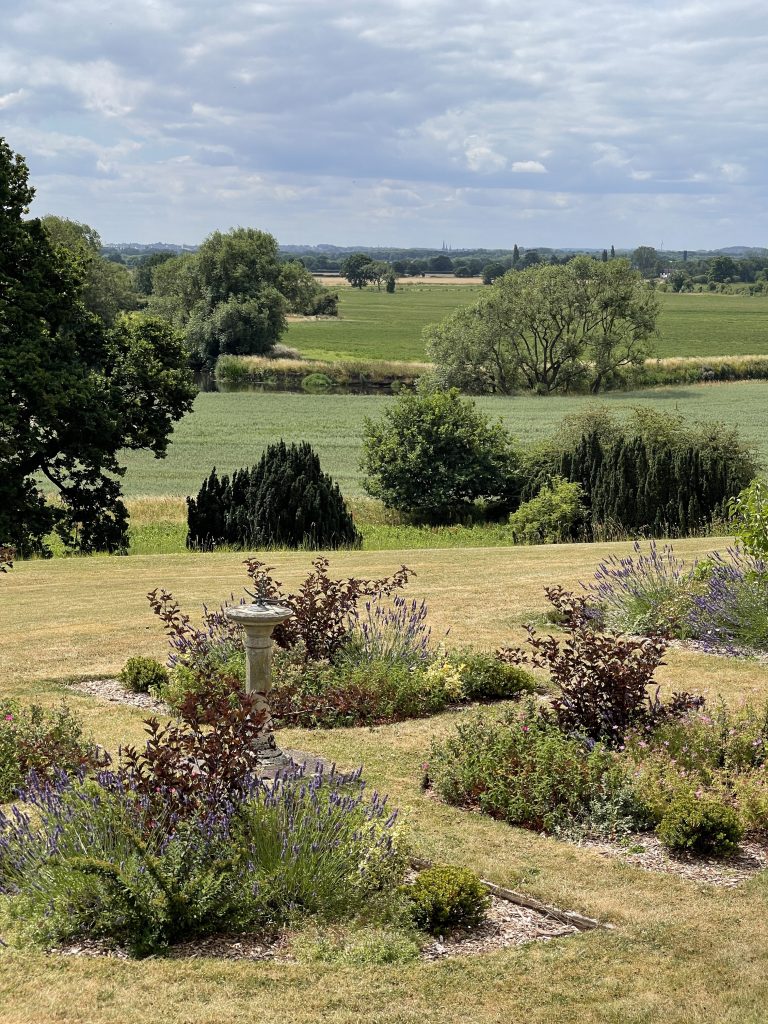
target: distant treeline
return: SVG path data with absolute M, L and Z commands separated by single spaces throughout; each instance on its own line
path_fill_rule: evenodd
M 563 264 L 581 254 L 605 261 L 618 257 L 627 258 L 647 279 L 657 279 L 662 286 L 675 291 L 690 291 L 730 284 L 759 284 L 765 283 L 768 269 L 768 248 L 734 247 L 728 250 L 694 251 L 659 251 L 649 246 L 640 246 L 634 249 L 567 249 L 515 246 L 511 249 L 449 249 L 375 247 L 295 246 L 279 246 L 279 259 L 284 262 L 298 261 L 312 273 L 342 273 L 342 266 L 351 254 L 363 253 L 371 259 L 387 263 L 396 275 L 416 277 L 427 274 L 446 274 L 461 277 L 482 276 L 487 283 L 511 269 L 522 270 L 542 263 Z M 102 256 L 135 269 L 143 266 L 147 269 L 169 257 L 196 251 L 197 247 L 158 243 L 145 246 L 129 243 L 102 246 Z

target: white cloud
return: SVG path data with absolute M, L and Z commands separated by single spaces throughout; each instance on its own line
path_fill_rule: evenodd
M 725 162 L 720 165 L 719 170 L 723 178 L 727 181 L 733 183 L 740 182 L 745 179 L 747 172 L 745 167 L 741 164 L 733 162 Z
M 507 160 L 503 155 L 495 151 L 489 143 L 476 137 L 469 137 L 464 143 L 466 162 L 470 170 L 482 173 L 491 173 L 500 170 L 506 166 Z
M 13 92 L 8 93 L 4 95 L 0 95 L 0 109 L 4 109 L 21 100 L 25 94 L 25 90 L 21 88 Z
M 548 173 L 546 167 L 539 161 L 530 160 L 528 161 L 516 161 L 512 163 L 511 169 L 513 173 L 542 174 Z

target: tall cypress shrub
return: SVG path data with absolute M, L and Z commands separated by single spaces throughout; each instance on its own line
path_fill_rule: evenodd
M 197 550 L 208 550 L 223 544 L 238 548 L 288 547 L 331 548 L 360 546 L 361 539 L 337 485 L 321 468 L 319 458 L 308 442 L 286 445 L 283 440 L 267 447 L 259 462 L 253 468 L 236 470 L 231 477 L 217 477 L 215 469 L 203 484 L 196 498 L 188 498 L 188 529 L 187 546 Z
M 560 444 L 552 443 L 542 464 L 536 467 L 536 475 L 559 475 L 583 487 L 589 507 L 592 528 L 611 526 L 629 533 L 650 532 L 656 535 L 683 535 L 697 531 L 725 512 L 728 500 L 747 485 L 756 473 L 755 460 L 735 434 L 715 425 L 688 425 L 673 417 L 656 414 L 653 419 L 640 417 L 618 429 L 614 420 L 601 428 L 590 427 L 580 434 L 569 424 Z

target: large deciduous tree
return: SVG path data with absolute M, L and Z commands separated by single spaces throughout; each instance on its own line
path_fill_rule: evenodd
M 40 219 L 26 219 L 33 194 L 25 162 L 0 138 L 0 353 L 0 543 L 13 545 L 19 553 L 46 552 L 45 536 L 54 528 L 68 546 L 82 551 L 121 550 L 126 544 L 127 513 L 120 495 L 120 449 L 150 449 L 158 458 L 165 454 L 173 422 L 190 409 L 195 391 L 180 342 L 164 322 L 129 313 L 109 328 L 83 303 L 84 273 L 81 259 L 55 246 Z M 44 487 L 59 500 L 47 502 Z
M 55 248 L 62 248 L 69 257 L 81 264 L 83 279 L 82 298 L 87 308 L 111 327 L 121 312 L 137 309 L 138 299 L 131 272 L 125 267 L 101 256 L 101 240 L 98 232 L 87 224 L 56 216 L 49 215 L 42 218 L 42 222 Z
M 643 277 L 648 279 L 656 277 L 659 271 L 660 260 L 657 252 L 654 247 L 646 246 L 640 246 L 633 251 L 632 256 L 632 265 L 637 268 Z
M 353 287 L 363 288 L 372 280 L 371 273 L 374 261 L 371 257 L 364 253 L 358 252 L 350 255 L 341 263 L 341 273 Z
M 425 329 L 427 349 L 444 383 L 477 393 L 510 393 L 521 388 L 544 394 L 571 390 L 578 385 L 597 393 L 627 366 L 640 364 L 649 354 L 659 309 L 657 297 L 625 260 L 602 262 L 579 256 L 562 266 L 543 265 L 505 274 L 473 305 L 461 308 L 440 323 Z
M 277 243 L 272 235 L 252 228 L 238 228 L 226 233 L 216 231 L 206 238 L 196 253 L 172 259 L 155 268 L 152 276 L 153 288 L 148 307 L 183 331 L 192 361 L 198 365 L 212 365 L 220 354 L 264 354 L 272 348 L 285 330 L 287 301 L 279 289 L 281 271 Z

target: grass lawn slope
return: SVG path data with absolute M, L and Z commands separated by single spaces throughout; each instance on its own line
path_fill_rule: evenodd
M 380 728 L 282 732 L 278 739 L 286 745 L 314 750 L 344 765 L 366 764 L 366 777 L 407 813 L 415 849 L 424 856 L 467 866 L 496 882 L 520 888 L 539 899 L 596 916 L 616 927 L 543 944 L 534 943 L 480 957 L 409 965 L 364 967 L 149 958 L 140 962 L 0 950 L 0 1023 L 5 1024 L 274 1024 L 357 1024 L 360 1020 L 377 1024 L 504 1024 L 508 1022 L 614 1024 L 764 1024 L 768 1002 L 768 883 L 764 873 L 736 889 L 718 889 L 622 864 L 594 852 L 437 803 L 419 792 L 420 769 L 433 738 L 445 735 L 467 711 Z M 0 583 L 0 620 L 4 624 L 0 666 L 4 693 L 54 704 L 63 695 L 62 677 L 115 672 L 129 653 L 162 653 L 163 641 L 143 599 L 146 590 L 161 583 L 192 610 L 202 600 L 215 601 L 243 584 L 239 554 L 76 559 L 20 563 Z M 571 545 L 510 550 L 357 552 L 333 555 L 332 566 L 341 573 L 381 574 L 403 561 L 419 572 L 409 591 L 428 597 L 435 631 L 451 626 L 453 641 L 471 640 L 488 647 L 520 635 L 520 622 L 544 608 L 543 584 L 581 579 L 609 549 L 620 553 L 629 545 Z M 670 686 L 724 693 L 728 699 L 768 693 L 768 666 L 673 652 L 661 676 Z M 141 736 L 141 711 L 72 694 L 68 699 L 99 739 L 111 748 Z M 294 583 L 308 564 L 307 554 L 279 554 L 271 560 L 280 579 Z M 714 540 L 685 540 L 675 546 L 690 556 L 708 550 Z

